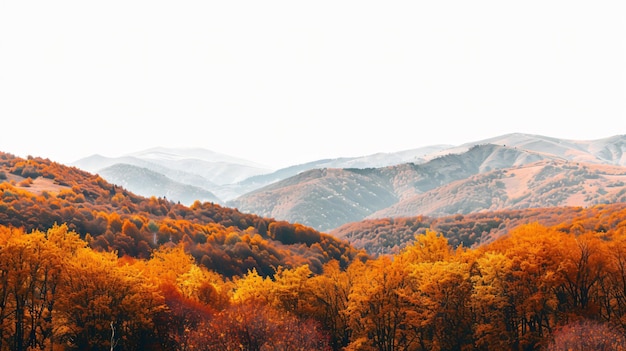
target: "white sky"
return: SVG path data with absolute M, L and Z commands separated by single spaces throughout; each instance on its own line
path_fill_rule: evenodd
M 572 139 L 595 139 L 626 133 L 626 1 L 503 1 L 381 1 L 297 1 L 223 1 L 51 0 L 40 1 L 0 0 L 0 150 L 21 156 L 32 155 L 67 163 L 95 153 L 114 157 L 155 146 L 200 147 L 278 167 L 330 157 L 355 156 L 404 150 L 435 144 L 460 144 L 516 131 Z

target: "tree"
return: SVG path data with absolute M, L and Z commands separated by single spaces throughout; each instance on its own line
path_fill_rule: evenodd
M 469 275 L 469 268 L 468 264 L 455 259 L 433 262 L 423 262 L 410 265 L 411 272 L 410 276 L 415 282 L 411 290 L 407 295 L 415 306 L 416 312 L 412 319 L 411 325 L 421 327 L 423 335 L 432 335 L 430 350 L 445 350 L 458 351 L 462 350 L 464 345 L 469 345 L 473 344 L 472 316 L 470 306 L 472 287 Z
M 59 313 L 64 322 L 59 328 L 60 337 L 69 348 L 80 350 L 104 350 L 110 348 L 111 322 L 120 339 L 125 345 L 125 349 L 138 349 L 150 335 L 153 329 L 152 321 L 154 316 L 163 309 L 163 298 L 153 283 L 145 280 L 140 270 L 129 264 L 118 264 L 117 254 L 112 253 L 96 252 L 86 248 L 78 249 L 64 265 L 64 274 L 66 278 L 60 288 Z
M 360 266 L 357 262 L 358 267 L 362 268 L 361 278 L 355 282 L 350 293 L 347 307 L 345 312 L 349 318 L 349 326 L 352 333 L 352 340 L 346 350 L 375 350 L 386 351 L 411 349 L 418 340 L 412 328 L 407 325 L 409 311 L 414 306 L 400 293 L 411 284 L 408 273 L 402 262 L 392 260 L 388 257 L 384 256 Z
M 563 277 L 559 272 L 563 258 L 563 251 L 560 249 L 564 242 L 571 238 L 565 233 L 536 224 L 523 225 L 511 232 L 508 237 L 496 241 L 486 247 L 485 251 L 503 254 L 508 260 L 506 264 L 510 269 L 511 274 L 503 282 L 503 289 L 505 294 L 509 299 L 510 307 L 507 311 L 507 323 L 514 336 L 511 342 L 511 349 L 533 350 L 545 336 L 550 334 L 558 322 L 559 309 L 559 301 L 556 292 L 563 282 Z
M 474 333 L 475 343 L 480 350 L 490 350 L 494 349 L 505 350 L 514 345 L 518 332 L 515 321 L 515 306 L 510 289 L 511 283 L 514 279 L 512 270 L 513 266 L 511 259 L 502 253 L 492 252 L 486 252 L 477 259 L 474 269 L 476 273 L 471 276 L 473 285 L 472 298 L 472 308 L 475 314 L 476 323 Z
M 346 271 L 341 270 L 338 261 L 334 260 L 324 265 L 322 274 L 310 278 L 311 291 L 314 301 L 314 310 L 311 314 L 319 321 L 330 336 L 330 343 L 333 349 L 339 349 L 348 345 L 350 338 L 349 319 L 345 311 L 348 304 L 351 289 L 358 276 L 355 272 L 363 272 L 360 267 L 362 263 L 357 264 L 355 263 Z

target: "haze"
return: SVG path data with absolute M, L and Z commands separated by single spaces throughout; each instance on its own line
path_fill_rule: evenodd
M 93 2 L 65 1 L 0 1 L 0 117 L 3 123 L 0 151 L 46 157 L 59 162 L 70 162 L 95 153 L 114 157 L 155 146 L 178 147 L 199 147 L 277 167 L 326 158 L 405 150 L 433 144 L 457 144 L 512 132 L 530 133 L 569 139 L 591 140 L 624 133 L 626 123 L 626 5 L 621 1 L 536 1 L 514 2 L 492 1 L 383 2 L 367 1 L 236 1 L 215 2 L 119 1 Z

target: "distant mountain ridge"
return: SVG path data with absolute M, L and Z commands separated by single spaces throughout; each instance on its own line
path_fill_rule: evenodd
M 410 163 L 381 168 L 360 170 L 352 169 L 328 169 L 324 172 L 296 176 L 253 191 L 227 203 L 244 211 L 302 223 L 326 232 L 348 222 L 389 216 L 444 215 L 510 208 L 522 208 L 571 205 L 580 206 L 626 200 L 620 184 L 625 181 L 624 156 L 626 136 L 619 136 L 593 141 L 573 141 L 523 134 L 510 134 L 486 140 L 500 144 L 477 142 L 439 151 L 424 158 L 430 160 L 420 164 Z M 521 167 L 531 165 L 535 173 L 524 173 Z M 371 194 L 367 198 L 362 194 Z
M 498 169 L 493 171 L 482 173 L 438 187 L 432 190 L 406 198 L 393 205 L 373 213 L 365 218 L 405 217 L 426 214 L 430 216 L 445 216 L 455 214 L 466 214 L 476 212 L 546 207 L 587 206 L 604 203 L 626 202 L 626 168 L 617 166 L 576 163 L 558 160 L 543 160 L 515 167 Z
M 422 164 L 407 163 L 381 168 L 359 169 L 335 169 L 311 170 L 254 191 L 228 203 L 229 206 L 248 212 L 276 218 L 289 218 L 295 222 L 305 223 L 319 230 L 329 230 L 347 222 L 356 221 L 417 195 L 422 194 L 452 182 L 495 169 L 507 168 L 531 163 L 548 157 L 532 152 L 493 145 L 479 145 L 462 154 L 452 154 L 439 157 Z
M 123 185 L 118 181 L 129 178 L 122 171 L 124 167 L 112 167 L 118 165 L 132 166 L 145 169 L 163 175 L 162 183 L 154 187 L 161 190 L 153 195 L 162 196 L 169 191 L 167 186 L 175 186 L 180 189 L 180 184 L 199 188 L 212 194 L 215 202 L 222 203 L 222 198 L 228 198 L 234 196 L 225 185 L 245 179 L 255 175 L 270 172 L 268 168 L 250 161 L 232 157 L 207 150 L 195 148 L 185 149 L 172 149 L 159 147 L 129 154 L 125 156 L 111 158 L 98 155 L 93 155 L 76 161 L 70 164 L 86 171 L 101 174 L 106 179 L 114 184 Z M 141 183 L 153 182 L 154 179 L 145 178 L 146 174 L 139 172 L 133 172 L 139 178 L 132 182 L 126 182 L 129 190 L 146 195 Z M 196 200 L 190 200 L 198 190 L 192 188 L 187 195 L 174 190 L 172 200 L 180 201 L 188 205 Z
M 197 200 L 203 202 L 219 202 L 220 200 L 211 192 L 197 186 L 176 182 L 162 174 L 149 169 L 127 164 L 118 163 L 98 171 L 99 175 L 109 180 L 110 182 L 128 189 L 133 189 L 133 192 L 139 195 L 147 197 L 155 196 L 170 199 L 174 199 L 183 203 L 192 203 Z
M 482 175 L 497 170 L 511 169 L 538 162 L 568 162 L 626 167 L 626 136 L 620 135 L 591 141 L 569 140 L 531 134 L 513 133 L 456 146 L 436 145 L 392 153 L 381 153 L 358 157 L 318 160 L 273 171 L 251 161 L 243 160 L 201 149 L 177 149 L 155 148 L 129 154 L 119 158 L 107 158 L 96 155 L 79 160 L 71 165 L 102 175 L 107 180 L 121 185 L 122 179 L 130 190 L 147 196 L 145 184 L 154 184 L 155 196 L 166 196 L 172 200 L 190 204 L 195 196 L 200 201 L 200 189 L 214 195 L 214 202 L 238 208 L 243 211 L 309 225 L 319 230 L 330 230 L 347 222 L 387 215 L 409 215 L 416 211 L 426 211 L 430 215 L 443 215 L 456 211 L 464 213 L 513 204 L 510 197 L 506 201 L 481 197 L 479 192 L 460 201 L 460 196 L 451 193 L 455 186 L 459 189 L 480 189 L 471 183 L 481 182 Z M 130 165 L 161 174 L 165 177 L 156 182 L 154 173 L 134 171 L 131 183 L 121 167 L 108 168 L 120 164 Z M 516 202 L 514 206 L 553 206 L 547 198 L 533 200 L 531 193 L 526 200 Z M 567 203 L 587 204 L 584 195 L 573 196 L 577 188 L 562 188 L 572 193 Z M 505 183 L 508 193 L 516 193 L 509 185 L 514 183 L 511 177 Z M 611 201 L 607 194 L 592 201 Z M 169 191 L 170 195 L 165 195 L 170 187 L 176 187 L 178 191 Z M 606 189 L 605 185 L 595 184 L 596 189 Z M 428 206 L 419 203 L 429 202 Z
M 561 139 L 547 136 L 519 133 L 511 133 L 461 145 L 444 150 L 445 153 L 461 153 L 468 150 L 471 146 L 482 144 L 495 144 L 547 154 L 554 157 L 559 157 L 565 160 L 580 162 L 607 164 L 626 166 L 626 135 L 617 135 L 605 138 L 594 140 L 577 140 Z M 431 154 L 431 156 L 440 156 L 441 154 Z
M 208 150 L 196 148 L 184 149 L 174 149 L 159 147 L 131 153 L 124 156 L 111 158 L 100 155 L 94 155 L 80 159 L 69 164 L 92 173 L 99 173 L 103 170 L 117 164 L 131 165 L 160 173 L 169 178 L 168 182 L 180 183 L 199 187 L 214 194 L 217 198 L 216 202 L 223 203 L 254 190 L 311 169 L 330 168 L 366 168 L 381 167 L 410 162 L 421 163 L 432 154 L 451 147 L 451 145 L 434 145 L 425 147 L 393 153 L 379 153 L 366 156 L 319 160 L 298 165 L 291 166 L 274 171 L 264 166 L 254 162 L 221 154 Z M 125 174 L 115 174 L 115 168 L 108 170 L 103 177 L 116 184 L 116 180 L 124 178 Z M 183 201 L 181 197 L 172 200 Z M 134 183 L 141 183 L 141 179 Z

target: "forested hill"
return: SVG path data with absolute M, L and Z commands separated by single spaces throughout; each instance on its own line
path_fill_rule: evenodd
M 148 258 L 155 247 L 183 245 L 201 265 L 226 276 L 242 275 L 252 268 L 264 275 L 272 274 L 277 267 L 293 267 L 308 263 L 312 271 L 320 272 L 322 265 L 330 260 L 336 259 L 345 267 L 353 260 L 364 253 L 355 249 L 346 242 L 305 226 L 243 213 L 236 209 L 224 207 L 211 203 L 196 202 L 190 207 L 161 198 L 138 196 L 121 187 L 112 185 L 98 176 L 42 158 L 31 157 L 24 159 L 5 153 L 0 153 L 0 224 L 22 228 L 26 231 L 46 230 L 56 224 L 65 223 L 83 237 L 92 248 L 140 258 Z
M 532 223 L 556 227 L 561 231 L 575 234 L 582 231 L 592 231 L 605 232 L 609 230 L 621 230 L 626 227 L 626 203 L 596 205 L 587 208 L 579 207 L 557 207 L 494 211 L 475 213 L 463 215 L 459 214 L 439 217 L 420 216 L 393 218 L 370 219 L 346 224 L 330 232 L 334 236 L 347 240 L 354 246 L 374 255 L 383 255 L 396 254 L 412 243 L 416 235 L 431 231 L 442 233 L 453 247 L 469 247 L 478 248 L 506 235 L 518 227 Z
M 593 350 L 626 350 L 626 206 L 618 203 L 581 208 L 485 213 L 484 217 L 458 216 L 437 219 L 417 218 L 380 225 L 369 233 L 414 232 L 410 243 L 394 254 L 371 257 L 342 241 L 304 226 L 245 214 L 235 210 L 197 201 L 190 208 L 164 199 L 140 197 L 88 173 L 37 158 L 22 159 L 0 153 L 0 351 L 55 350 L 129 351 L 148 350 L 164 351 L 187 350 L 210 351 L 235 350 L 508 350 L 512 351 L 581 349 L 583 340 Z M 478 233 L 472 239 L 494 237 L 475 248 L 455 240 L 453 234 Z M 353 229 L 352 241 L 360 230 Z M 495 239 L 499 230 L 507 233 Z

